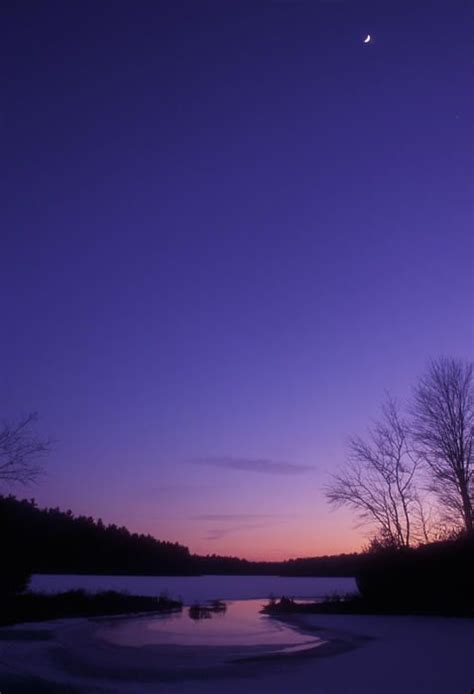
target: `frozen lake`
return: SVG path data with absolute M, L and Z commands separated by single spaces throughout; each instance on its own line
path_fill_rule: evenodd
M 164 594 L 174 599 L 181 599 L 185 605 L 213 600 L 234 600 L 267 599 L 272 596 L 279 598 L 284 595 L 295 598 L 322 598 L 335 593 L 344 594 L 358 592 L 354 578 L 328 577 L 235 576 L 218 576 L 214 575 L 196 576 L 108 576 L 86 575 L 56 575 L 34 574 L 29 587 L 34 591 L 57 592 L 74 589 L 84 589 L 90 591 L 114 590 L 143 595 L 155 596 Z

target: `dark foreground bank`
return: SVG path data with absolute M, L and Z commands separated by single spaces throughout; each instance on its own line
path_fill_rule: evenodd
M 449 603 L 445 605 L 442 601 L 437 605 L 392 604 L 389 600 L 385 602 L 373 602 L 362 597 L 356 595 L 347 597 L 330 599 L 319 602 L 298 602 L 290 598 L 283 597 L 278 601 L 271 601 L 261 609 L 263 613 L 276 616 L 296 614 L 319 614 L 360 615 L 415 616 L 436 616 L 474 618 L 474 609 L 469 606 Z
M 167 612 L 182 609 L 182 603 L 162 596 L 158 597 L 140 596 L 110 591 L 95 593 L 88 593 L 82 590 L 76 590 L 51 595 L 27 592 L 22 594 L 12 595 L 0 599 L 0 625 L 4 626 L 26 622 L 42 621 L 66 618 L 89 617 L 148 612 Z

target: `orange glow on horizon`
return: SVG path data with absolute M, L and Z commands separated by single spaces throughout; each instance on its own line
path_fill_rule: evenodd
M 318 533 L 312 530 L 302 532 L 293 528 L 286 528 L 275 532 L 268 528 L 236 533 L 232 535 L 224 535 L 219 539 L 210 539 L 196 536 L 197 532 L 180 532 L 170 537 L 165 537 L 162 532 L 150 529 L 140 529 L 139 532 L 147 532 L 159 539 L 175 541 L 188 547 L 192 554 L 230 556 L 251 561 L 283 561 L 291 559 L 329 555 L 348 554 L 361 551 L 367 542 L 366 538 L 360 530 L 339 528 L 330 532 L 322 532 Z

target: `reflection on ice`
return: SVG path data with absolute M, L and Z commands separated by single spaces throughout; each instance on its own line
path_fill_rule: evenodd
M 166 645 L 227 647 L 232 646 L 270 646 L 272 652 L 289 652 L 315 647 L 322 643 L 321 639 L 302 633 L 279 621 L 260 613 L 263 604 L 261 600 L 244 600 L 225 603 L 216 603 L 205 606 L 196 605 L 179 613 L 112 620 L 101 626 L 97 635 L 108 642 L 124 646 Z M 206 613 L 206 618 L 197 618 L 198 609 L 201 617 Z

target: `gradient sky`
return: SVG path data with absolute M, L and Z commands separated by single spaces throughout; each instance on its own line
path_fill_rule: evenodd
M 192 551 L 272 559 L 358 549 L 366 540 L 348 513 L 330 511 L 321 492 L 328 475 L 344 460 L 346 436 L 365 431 L 388 390 L 403 400 L 432 355 L 473 356 L 473 4 L 468 0 L 346 0 L 246 0 L 13 2 L 4 2 L 1 20 L 2 79 L 0 125 L 3 167 L 0 275 L 2 416 L 9 418 L 37 409 L 40 430 L 57 440 L 42 483 L 19 492 L 44 504 L 67 508 L 188 545 Z

